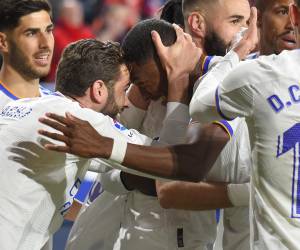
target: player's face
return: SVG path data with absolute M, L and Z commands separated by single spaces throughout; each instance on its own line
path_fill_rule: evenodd
M 24 77 L 28 79 L 35 79 L 43 77 L 47 75 L 50 69 L 54 45 L 53 30 L 53 25 L 49 14 L 45 11 L 38 11 L 22 17 L 19 22 L 19 24 L 14 30 L 7 32 L 8 50 L 6 55 L 8 60 L 8 64 Z
M 108 115 L 112 117 L 115 117 L 118 113 L 122 112 L 124 108 L 128 107 L 129 102 L 127 96 L 126 97 L 126 92 L 129 86 L 130 81 L 128 68 L 124 65 L 122 65 L 120 70 L 120 74 L 119 78 L 113 86 L 114 87 L 108 88 L 108 97 L 107 102 L 105 106 L 101 112 Z
M 212 55 L 219 55 L 221 56 L 226 54 L 226 50 L 231 46 L 231 43 L 236 33 L 240 31 L 242 27 L 247 27 L 247 22 L 250 16 L 250 8 L 248 0 L 223 0 L 219 2 L 221 3 L 214 5 L 211 10 L 208 14 L 206 18 L 207 32 L 205 37 L 204 48 L 207 54 Z
M 131 69 L 130 76 L 132 83 L 136 84 L 139 88 L 141 93 L 145 99 L 156 100 L 163 96 L 167 96 L 167 86 L 166 75 L 163 70 L 158 67 L 154 60 L 149 60 L 145 64 L 139 65 L 135 63 L 131 64 Z
M 296 44 L 295 37 L 289 16 L 289 4 L 293 3 L 293 0 L 268 0 L 265 8 L 265 12 L 261 13 L 259 25 L 260 29 L 260 49 L 262 54 L 279 54 L 283 50 L 291 50 L 296 48 Z

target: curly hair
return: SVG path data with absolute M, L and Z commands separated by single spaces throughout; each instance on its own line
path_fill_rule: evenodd
M 84 39 L 76 42 L 72 43 L 65 48 L 59 63 L 56 74 L 56 90 L 60 91 L 61 93 L 72 96 L 83 96 L 88 88 L 97 80 L 101 80 L 109 87 L 114 84 L 120 75 L 121 64 L 125 64 L 124 61 L 123 53 L 118 43 L 108 42 L 102 42 L 95 39 Z

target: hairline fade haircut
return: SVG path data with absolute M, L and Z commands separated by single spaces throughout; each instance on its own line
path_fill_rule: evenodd
M 48 12 L 51 18 L 52 18 L 52 11 L 50 3 L 46 0 L 1 0 L 0 3 L 0 32 L 11 30 L 15 29 L 19 24 L 20 19 L 24 16 L 28 15 L 32 13 L 44 10 L 44 11 Z
M 209 7 L 214 5 L 220 2 L 220 0 L 183 0 L 182 7 L 184 17 L 185 21 L 186 21 L 191 12 L 198 11 L 199 11 L 203 14 L 204 12 L 208 12 L 208 10 L 207 10 Z
M 161 65 L 156 51 L 155 46 L 152 40 L 151 31 L 155 30 L 158 32 L 161 38 L 162 42 L 165 46 L 170 46 L 175 43 L 177 38 L 175 30 L 173 26 L 169 23 L 163 20 L 155 19 L 149 19 L 140 22 L 133 27 L 127 34 L 124 39 L 122 43 L 122 47 L 124 54 L 125 61 L 128 66 L 133 63 L 140 65 L 147 63 L 149 59 L 154 59 L 157 65 Z
M 84 96 L 86 91 L 95 81 L 102 80 L 105 84 L 107 88 L 113 88 L 115 83 L 119 79 L 121 72 L 121 66 L 125 64 L 123 54 L 119 44 L 111 42 L 102 42 L 95 39 L 82 39 L 67 46 L 63 53 L 58 66 L 56 74 L 56 90 L 57 90 L 66 95 L 77 97 Z

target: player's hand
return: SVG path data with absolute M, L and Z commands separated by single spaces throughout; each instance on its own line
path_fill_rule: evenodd
M 69 153 L 88 158 L 97 157 L 109 158 L 112 150 L 113 140 L 109 138 L 101 136 L 88 122 L 75 117 L 69 113 L 66 113 L 66 117 L 60 116 L 53 113 L 47 113 L 46 116 L 48 118 L 40 118 L 39 121 L 44 124 L 62 133 L 55 133 L 44 130 L 39 130 L 38 133 L 49 138 L 62 142 L 66 145 L 46 144 L 43 146 L 47 149 L 59 152 Z
M 238 55 L 240 59 L 241 60 L 245 59 L 255 48 L 258 42 L 257 20 L 257 9 L 254 7 L 251 8 L 251 13 L 249 22 L 249 26 L 243 37 L 237 44 L 233 49 Z
M 194 70 L 196 66 L 199 61 L 202 54 L 202 50 L 196 46 L 194 42 L 192 41 L 192 37 L 188 34 L 183 31 L 178 25 L 174 24 L 174 27 L 176 32 L 177 38 L 176 42 L 172 45 L 168 47 L 164 46 L 159 35 L 156 31 L 152 31 L 152 39 L 155 45 L 158 55 L 163 66 L 167 73 L 168 79 L 170 81 L 178 78 L 190 73 Z

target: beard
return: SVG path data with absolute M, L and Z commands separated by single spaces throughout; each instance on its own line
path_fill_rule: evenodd
M 219 36 L 216 32 L 212 31 L 211 31 L 205 36 L 204 47 L 204 48 L 207 54 L 208 55 L 225 56 L 226 53 L 228 48 L 230 47 L 230 44 L 226 44 L 226 42 L 221 38 Z
M 14 41 L 10 40 L 9 42 L 10 42 L 11 51 L 9 55 L 9 64 L 20 74 L 25 78 L 30 79 L 38 79 L 47 76 L 50 70 L 50 65 L 41 69 L 38 68 L 31 64 L 29 59 L 26 56 L 23 51 L 19 49 L 17 45 Z M 47 53 L 50 50 L 46 49 Z
M 119 106 L 116 101 L 116 99 L 114 93 L 114 88 L 112 87 L 107 87 L 108 89 L 108 100 L 106 104 L 101 112 L 102 113 L 111 117 L 114 118 L 120 113 L 122 112 L 124 108 Z

